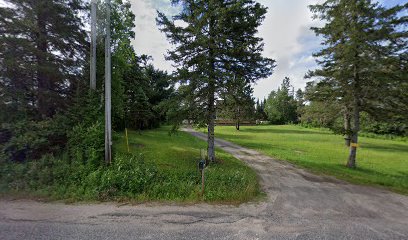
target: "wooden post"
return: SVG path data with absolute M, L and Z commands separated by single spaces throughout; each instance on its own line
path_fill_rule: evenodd
M 106 0 L 107 13 L 106 26 L 105 50 L 105 160 L 107 164 L 110 164 L 112 159 L 111 144 L 112 146 L 111 125 L 111 48 L 110 43 L 111 39 L 110 32 L 110 9 L 111 7 L 110 0 Z
M 126 127 L 125 129 L 125 134 L 126 138 L 127 150 L 129 154 L 130 152 L 129 145 L 128 136 L 128 132 Z
M 204 197 L 205 183 L 205 176 L 204 171 L 206 170 L 202 169 L 201 171 L 202 177 L 202 187 L 201 196 Z
M 97 8 L 96 4 L 96 0 L 92 0 L 91 3 L 91 54 L 90 73 L 90 89 L 92 90 L 96 90 L 96 41 L 96 20 L 97 22 L 96 15 Z

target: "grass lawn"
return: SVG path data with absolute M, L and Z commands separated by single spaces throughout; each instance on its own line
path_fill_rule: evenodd
M 142 154 L 145 162 L 156 165 L 159 173 L 159 177 L 154 185 L 150 187 L 143 197 L 147 200 L 175 200 L 196 202 L 202 200 L 201 194 L 201 176 L 198 170 L 198 164 L 200 157 L 200 148 L 205 153 L 207 143 L 183 132 L 179 132 L 174 135 L 169 135 L 170 127 L 163 127 L 155 130 L 142 131 L 140 135 L 138 131 L 128 131 L 129 139 L 130 152 L 137 155 Z M 229 154 L 217 149 L 217 156 L 221 163 L 208 166 L 205 171 L 206 182 L 204 198 L 205 201 L 216 202 L 241 203 L 250 200 L 259 195 L 259 188 L 256 174 L 253 170 L 243 163 Z M 115 134 L 114 149 L 117 152 L 127 152 L 127 149 L 124 132 Z
M 348 148 L 344 145 L 344 141 L 342 135 L 335 135 L 328 131 L 323 130 L 309 129 L 298 126 L 287 125 L 285 126 L 242 126 L 240 131 L 236 131 L 234 127 L 226 126 L 216 127 L 215 132 L 217 137 L 221 138 L 258 151 L 280 160 L 286 160 L 299 166 L 310 170 L 314 173 L 332 175 L 336 177 L 353 183 L 383 186 L 391 190 L 401 193 L 408 194 L 408 143 L 406 142 L 361 137 L 359 141 L 360 143 L 357 154 L 357 169 L 349 169 L 345 167 L 348 155 Z

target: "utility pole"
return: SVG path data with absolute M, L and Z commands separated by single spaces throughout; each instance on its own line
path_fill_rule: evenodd
M 106 26 L 105 49 L 105 160 L 107 164 L 111 163 L 112 156 L 111 149 L 112 144 L 111 115 L 111 48 L 110 43 L 111 39 L 110 32 L 110 22 L 111 2 L 110 0 L 106 0 L 107 17 L 106 18 Z
M 96 7 L 97 9 L 96 2 L 98 0 L 91 0 L 91 54 L 90 73 L 90 89 L 92 90 L 96 90 L 96 20 L 97 22 L 96 15 Z

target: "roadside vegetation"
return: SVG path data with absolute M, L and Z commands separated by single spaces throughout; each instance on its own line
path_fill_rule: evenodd
M 198 163 L 200 159 L 200 148 L 205 153 L 206 143 L 182 131 L 174 135 L 169 135 L 170 127 L 163 127 L 154 130 L 144 131 L 129 131 L 129 145 L 130 153 L 127 153 L 127 144 L 123 133 L 116 133 L 115 138 L 114 150 L 115 154 L 113 164 L 109 166 L 101 164 L 97 156 L 99 152 L 103 151 L 103 144 L 98 144 L 102 147 L 86 155 L 80 148 L 81 141 L 77 143 L 76 153 L 78 157 L 72 161 L 67 154 L 58 159 L 48 154 L 39 160 L 20 164 L 2 164 L 0 171 L 0 188 L 3 194 L 15 194 L 52 199 L 62 199 L 74 201 L 112 200 L 123 201 L 149 201 L 206 202 L 229 203 L 236 204 L 254 199 L 259 193 L 259 188 L 255 172 L 243 163 L 225 152 L 217 151 L 219 162 L 206 168 L 205 173 L 205 193 L 201 196 L 201 175 L 198 169 Z M 104 135 L 94 127 L 95 131 L 86 133 L 94 136 L 99 133 Z
M 163 127 L 158 129 L 146 131 L 141 135 L 134 131 L 129 131 L 129 144 L 131 154 L 144 156 L 145 163 L 155 165 L 159 175 L 154 184 L 145 194 L 147 198 L 155 200 L 176 200 L 197 201 L 201 201 L 201 174 L 198 169 L 198 165 L 200 158 L 200 150 L 205 156 L 206 148 L 206 142 L 198 139 L 187 133 L 179 132 L 169 136 L 170 127 Z M 205 192 L 203 198 L 206 201 L 225 202 L 237 203 L 251 200 L 259 194 L 259 188 L 256 173 L 241 161 L 235 158 L 231 155 L 221 150 L 217 149 L 217 153 L 219 157 L 218 163 L 209 165 L 205 170 Z M 118 139 L 115 149 L 119 152 L 127 152 L 125 137 L 124 133 L 116 135 Z
M 354 183 L 381 186 L 400 193 L 408 194 L 408 142 L 373 138 L 361 137 L 359 149 L 360 154 L 358 167 L 354 169 L 345 168 L 345 159 L 347 159 L 348 147 L 345 146 L 341 135 L 335 135 L 329 130 L 310 129 L 294 125 L 278 125 L 270 126 L 248 126 L 242 127 L 240 131 L 236 131 L 234 127 L 228 126 L 216 127 L 216 136 L 218 137 L 258 151 L 279 160 L 285 160 L 303 168 L 308 169 L 315 173 L 331 175 L 343 180 Z

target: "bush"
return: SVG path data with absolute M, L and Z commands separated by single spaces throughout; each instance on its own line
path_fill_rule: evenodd
M 40 160 L 27 162 L 23 164 L 9 163 L 3 163 L 0 167 L 0 179 L 2 183 L 6 183 L 8 190 L 33 192 L 46 190 L 48 196 L 58 199 L 63 199 L 70 198 L 80 200 L 85 200 L 96 199 L 103 200 L 114 199 L 120 197 L 134 197 L 147 191 L 151 185 L 155 184 L 158 173 L 156 165 L 145 163 L 142 156 L 136 156 L 128 154 L 115 155 L 112 165 L 95 167 L 87 162 L 83 163 L 76 161 L 70 161 L 67 156 L 60 158 L 56 158 L 51 155 L 45 155 Z
M 56 154 L 61 153 L 64 148 L 66 141 L 66 135 L 67 123 L 62 116 L 55 116 L 54 118 L 41 121 L 21 121 L 11 124 L 3 124 L 1 131 L 3 134 L 2 145 L 0 145 L 0 155 L 3 155 L 3 158 L 11 161 L 22 162 L 28 160 L 33 160 L 40 159 L 45 154 Z
M 100 166 L 103 162 L 104 156 L 104 126 L 98 120 L 97 122 L 87 127 L 82 124 L 79 124 L 73 128 L 71 132 L 68 135 L 68 151 L 70 158 L 82 164 L 85 164 L 92 168 L 96 168 Z

